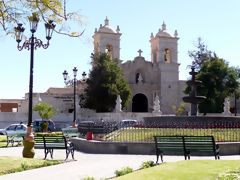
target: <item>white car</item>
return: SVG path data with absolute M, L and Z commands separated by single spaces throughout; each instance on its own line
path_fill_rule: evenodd
M 127 119 L 123 120 L 118 124 L 118 129 L 127 127 L 131 127 L 138 122 L 137 120 Z
M 10 125 L 6 128 L 4 129 L 0 129 L 0 135 L 4 135 L 9 134 L 21 132 L 19 133 L 26 133 L 27 131 L 27 126 L 24 124 L 12 124 Z

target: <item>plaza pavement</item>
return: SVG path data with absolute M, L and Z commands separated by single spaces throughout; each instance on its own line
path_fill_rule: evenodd
M 124 167 L 128 166 L 134 169 L 140 168 L 142 162 L 151 160 L 155 162 L 157 157 L 154 155 L 130 155 L 108 154 L 89 154 L 75 151 L 75 161 L 68 162 L 63 164 L 46 167 L 31 170 L 0 176 L 0 180 L 25 180 L 29 179 L 40 180 L 46 179 L 51 180 L 79 180 L 83 179 L 87 177 L 93 177 L 97 179 L 101 179 L 114 176 L 114 171 L 122 169 Z M 0 148 L 0 156 L 11 156 L 22 157 L 22 151 L 23 147 L 10 147 L 8 148 Z M 184 156 L 164 156 L 164 161 L 169 162 L 184 160 Z M 54 150 L 54 159 L 65 159 L 65 150 Z M 35 158 L 43 159 L 44 155 L 43 150 L 35 150 Z M 190 160 L 205 159 L 214 159 L 213 155 L 208 157 L 202 156 L 193 156 Z M 221 156 L 221 159 L 236 159 L 240 160 L 240 155 L 234 156 Z

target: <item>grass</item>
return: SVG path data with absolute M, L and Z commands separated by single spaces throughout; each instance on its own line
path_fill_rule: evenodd
M 166 163 L 150 168 L 139 170 L 134 172 L 114 179 L 115 180 L 127 180 L 131 179 L 144 180 L 200 180 L 236 180 L 227 177 L 234 177 L 238 173 L 239 176 L 240 166 L 240 160 L 189 160 L 191 161 L 186 161 L 172 162 Z
M 6 144 L 7 138 L 5 135 L 0 135 L 0 147 L 6 147 L 7 143 Z
M 120 141 L 141 142 L 147 141 L 148 142 L 152 142 L 154 141 L 153 136 L 160 135 L 162 136 L 167 135 L 165 136 L 172 135 L 187 135 L 191 136 L 192 135 L 203 136 L 212 135 L 215 137 L 215 141 L 220 142 L 239 142 L 240 140 L 240 132 L 238 128 L 227 129 L 225 128 L 205 129 L 199 129 L 179 128 L 136 128 L 132 127 L 130 128 L 123 128 L 113 132 L 105 136 L 105 140 L 109 140 L 117 142 Z
M 34 159 L 24 158 L 14 157 L 10 157 L 0 156 L 0 165 L 1 163 L 0 170 L 0 175 L 8 174 L 11 173 L 18 172 L 26 170 L 38 168 L 53 165 L 59 164 L 63 161 L 57 160 L 48 160 Z

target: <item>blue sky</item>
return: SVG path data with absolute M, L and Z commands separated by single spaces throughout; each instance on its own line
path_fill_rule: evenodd
M 108 17 L 110 24 L 114 29 L 119 25 L 122 34 L 121 39 L 121 50 L 120 55 L 122 60 L 132 60 L 138 55 L 137 50 L 142 49 L 144 58 L 150 61 L 150 45 L 149 41 L 151 32 L 155 35 L 164 21 L 166 23 L 168 31 L 173 34 L 176 28 L 179 35 L 178 60 L 180 64 L 179 73 L 180 79 L 187 79 L 189 69 L 186 69 L 187 65 L 191 64 L 191 60 L 188 55 L 188 51 L 195 49 L 194 44 L 196 44 L 198 37 L 201 37 L 210 50 L 215 51 L 219 57 L 223 58 L 228 61 L 231 66 L 238 66 L 240 58 L 240 0 L 210 0 L 193 1 L 187 0 L 123 0 L 119 1 L 105 0 L 100 1 L 98 0 L 68 0 L 67 8 L 72 11 L 80 10 L 86 25 L 78 31 L 85 29 L 84 35 L 80 38 L 72 38 L 59 35 L 55 33 L 48 49 L 39 49 L 35 51 L 34 64 L 34 92 L 44 92 L 50 87 L 64 87 L 62 72 L 66 69 L 72 78 L 72 70 L 75 66 L 79 69 L 77 78 L 80 79 L 83 71 L 89 72 L 90 67 L 90 55 L 93 50 L 93 42 L 92 37 L 95 28 L 104 23 L 104 18 Z M 8 36 L 6 37 L 0 37 L 0 80 L 1 84 L 0 89 L 0 99 L 5 98 L 22 98 L 28 90 L 29 84 L 29 70 L 30 52 L 26 50 L 18 51 L 16 47 L 17 43 L 13 37 Z M 45 31 L 40 26 L 44 24 L 39 23 L 39 28 L 35 36 L 45 41 Z M 28 24 L 25 27 L 25 36 L 30 36 Z

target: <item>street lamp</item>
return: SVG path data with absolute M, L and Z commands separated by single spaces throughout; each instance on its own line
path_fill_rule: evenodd
M 17 44 L 18 42 L 17 49 L 20 51 L 24 49 L 30 50 L 30 70 L 29 91 L 29 103 L 28 116 L 27 133 L 24 142 L 23 157 L 33 158 L 34 156 L 34 152 L 33 148 L 34 144 L 34 137 L 32 131 L 32 104 L 33 84 L 33 75 L 34 55 L 34 49 L 36 49 L 42 47 L 45 49 L 47 49 L 49 45 L 49 41 L 52 37 L 53 29 L 54 31 L 55 26 L 53 23 L 53 21 L 49 20 L 48 23 L 45 23 L 46 34 L 47 44 L 43 44 L 41 40 L 34 37 L 34 33 L 36 32 L 39 19 L 36 15 L 33 14 L 33 16 L 29 17 L 30 26 L 30 30 L 32 34 L 30 38 L 24 42 L 22 46 L 20 44 L 21 40 L 22 42 L 23 33 L 25 29 L 22 25 L 22 24 L 19 23 L 17 27 L 14 27 Z
M 64 71 L 62 74 L 63 74 L 64 81 L 66 85 L 70 84 L 71 86 L 73 83 L 74 91 L 74 106 L 73 121 L 73 128 L 76 128 L 76 78 L 78 69 L 77 69 L 75 66 L 73 70 L 74 78 L 71 80 L 69 80 L 68 72 L 65 70 Z
M 85 70 L 82 74 L 83 81 L 87 80 L 86 79 L 86 77 L 87 73 L 86 75 Z

